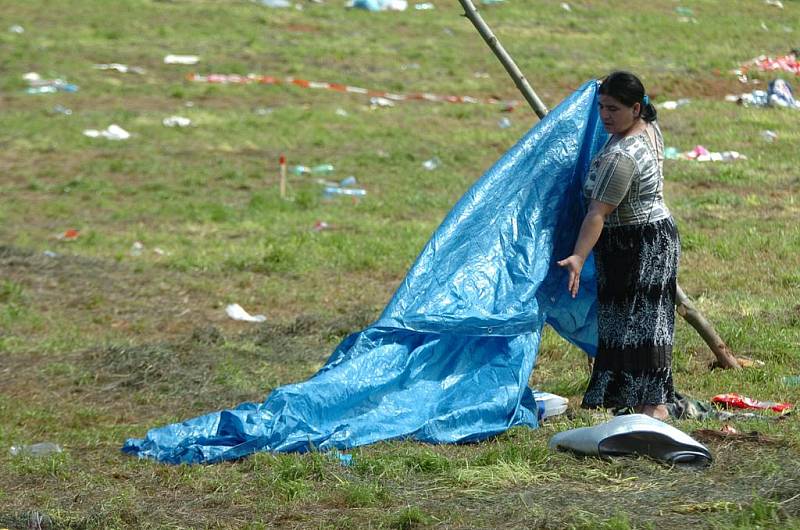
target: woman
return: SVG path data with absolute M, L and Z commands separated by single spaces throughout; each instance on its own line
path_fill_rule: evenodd
M 597 272 L 599 345 L 589 385 L 583 399 L 582 408 L 627 408 L 664 420 L 668 415 L 665 404 L 674 398 L 671 362 L 674 326 L 674 304 L 680 244 L 677 228 L 663 200 L 663 140 L 656 119 L 656 110 L 650 103 L 640 79 L 628 72 L 613 72 L 601 82 L 598 95 L 600 116 L 606 131 L 611 135 L 607 143 L 591 164 L 584 191 L 589 206 L 572 254 L 557 263 L 569 271 L 568 288 L 574 298 L 578 292 L 581 270 L 586 259 L 593 248 Z

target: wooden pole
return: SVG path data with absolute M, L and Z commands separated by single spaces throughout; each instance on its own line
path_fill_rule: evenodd
M 479 14 L 471 0 L 459 0 L 465 11 L 465 16 L 471 21 L 478 31 L 481 36 L 500 61 L 516 85 L 541 120 L 547 114 L 548 110 L 544 104 L 532 88 L 513 60 L 503 47 Z
M 279 161 L 280 171 L 280 182 L 279 187 L 281 200 L 286 198 L 286 160 L 284 155 L 280 155 Z
M 541 120 L 548 113 L 547 109 L 504 48 L 480 15 L 477 9 L 471 0 L 458 0 L 465 11 L 465 15 L 473 24 L 481 36 L 500 61 L 536 114 Z M 700 335 L 715 355 L 719 366 L 723 368 L 742 369 L 730 349 L 719 336 L 711 324 L 694 306 L 678 284 L 675 303 L 677 311 Z

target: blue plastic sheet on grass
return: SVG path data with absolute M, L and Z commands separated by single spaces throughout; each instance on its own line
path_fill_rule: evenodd
M 281 452 L 337 449 L 342 450 L 382 440 L 408 438 L 431 443 L 453 443 L 480 440 L 503 432 L 514 425 L 537 426 L 539 412 L 528 383 L 545 321 L 568 340 L 594 355 L 597 340 L 594 265 L 590 258 L 584 266 L 579 296 L 573 300 L 566 291 L 567 275 L 554 262 L 570 254 L 585 211 L 580 190 L 591 160 L 606 139 L 596 108 L 597 81 L 589 81 L 571 95 L 525 135 L 485 173 L 457 203 L 428 242 L 379 319 L 369 327 L 344 339 L 321 369 L 307 381 L 276 388 L 263 403 L 248 403 L 149 431 L 144 439 L 128 439 L 122 451 L 168 463 L 209 463 L 237 459 L 257 451 Z

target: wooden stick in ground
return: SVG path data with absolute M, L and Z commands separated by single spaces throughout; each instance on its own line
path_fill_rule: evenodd
M 725 368 L 740 369 L 741 367 L 731 350 L 719 336 L 713 327 L 695 307 L 691 301 L 678 284 L 676 295 L 676 311 L 698 332 L 717 358 L 717 363 L 720 367 Z
M 517 87 L 531 106 L 540 119 L 544 118 L 548 111 L 505 49 L 479 14 L 477 9 L 471 0 L 458 0 L 465 11 L 465 15 L 473 24 L 481 36 L 503 65 Z M 719 336 L 710 322 L 703 317 L 678 285 L 676 297 L 676 308 L 678 313 L 697 331 L 715 355 L 720 367 L 725 368 L 740 369 L 741 367 L 729 348 Z

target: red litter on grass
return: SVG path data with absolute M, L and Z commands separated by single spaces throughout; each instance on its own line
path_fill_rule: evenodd
M 70 241 L 76 240 L 80 234 L 78 230 L 74 229 L 69 229 L 56 237 L 61 240 Z
M 713 403 L 717 403 L 736 408 L 771 410 L 775 412 L 782 413 L 792 409 L 793 405 L 788 403 L 768 402 L 756 400 L 751 398 L 734 393 L 715 395 L 711 400 Z

